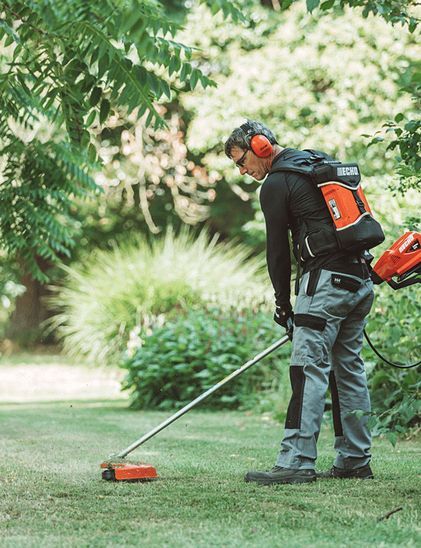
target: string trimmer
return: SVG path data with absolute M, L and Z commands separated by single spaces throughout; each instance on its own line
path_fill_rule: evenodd
M 128 454 L 160 432 L 193 408 L 230 381 L 240 375 L 245 371 L 268 355 L 286 343 L 289 339 L 288 334 L 277 341 L 233 372 L 178 411 L 125 449 L 118 453 L 109 457 L 109 459 L 101 464 L 102 471 L 102 478 L 106 480 L 119 481 L 144 481 L 157 479 L 158 475 L 156 469 L 152 465 L 121 462 Z
M 127 455 L 160 432 L 230 381 L 240 375 L 252 366 L 283 345 L 289 340 L 288 334 L 280 339 L 209 389 L 125 449 L 114 455 L 110 456 L 108 460 L 101 464 L 103 479 L 115 481 L 144 481 L 157 479 L 158 475 L 154 466 L 147 464 L 130 463 L 124 460 Z M 414 232 L 407 232 L 400 238 L 386 251 L 382 255 L 373 268 L 372 276 L 374 283 L 379 284 L 386 281 L 394 290 L 421 282 L 421 234 Z M 392 364 L 401 367 L 402 365 Z

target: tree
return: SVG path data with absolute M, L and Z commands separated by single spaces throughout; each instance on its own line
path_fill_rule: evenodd
M 388 150 L 398 149 L 400 153 L 400 158 L 398 162 L 396 171 L 400 178 L 400 185 L 394 188 L 403 195 L 409 188 L 420 188 L 421 182 L 419 175 L 421 167 L 421 142 L 420 138 L 421 124 L 420 119 L 406 119 L 402 113 L 398 112 L 393 119 L 384 123 L 382 127 L 387 129 L 377 131 L 370 144 L 376 144 L 384 141 L 384 137 L 378 134 L 391 132 L 395 133 L 395 138 L 388 146 Z M 318 15 L 329 12 L 340 14 L 347 7 L 361 9 L 362 16 L 366 18 L 372 14 L 380 17 L 393 26 L 399 24 L 408 28 L 412 34 L 417 28 L 420 20 L 415 14 L 416 7 L 420 5 L 417 0 L 352 0 L 306 0 L 306 6 L 310 14 L 314 12 Z M 421 92 L 421 86 L 419 74 L 419 63 L 414 63 L 402 76 L 401 88 L 402 92 L 410 94 L 414 102 L 415 108 L 419 111 Z M 261 5 L 276 11 L 287 10 L 292 4 L 296 4 L 298 0 L 260 0 Z
M 365 176 L 391 175 L 396 169 L 396 161 L 384 146 L 366 148 L 369 140 L 361 135 L 370 136 L 395 112 L 401 113 L 402 120 L 410 119 L 415 110 L 410 96 L 399 92 L 403 72 L 414 64 L 417 54 L 416 38 L 406 29 L 394 29 L 379 17 L 370 16 L 367 21 L 358 10 L 346 9 L 334 14 L 321 12 L 316 16 L 306 13 L 304 3 L 297 3 L 287 11 L 276 13 L 257 7 L 253 11 L 250 25 L 244 30 L 220 21 L 208 25 L 203 10 L 189 13 L 188 36 L 204 55 L 203 63 L 212 68 L 210 74 L 219 85 L 205 92 L 198 91 L 180 98 L 184 109 L 191 113 L 187 135 L 187 147 L 201 157 L 203 164 L 242 184 L 237 172 L 223 157 L 222 143 L 233 127 L 247 116 L 265 121 L 271 126 L 283 146 L 313 147 L 325 149 L 343 158 L 348 157 L 361 162 Z M 218 43 L 223 45 L 223 55 L 217 48 Z
M 386 132 L 394 132 L 395 138 L 388 146 L 388 150 L 398 149 L 400 153 L 400 158 L 397 165 L 397 172 L 400 178 L 400 185 L 396 188 L 402 195 L 410 188 L 421 188 L 421 179 L 419 175 L 421 167 L 421 141 L 420 137 L 421 129 L 421 121 L 417 119 L 406 119 L 402 112 L 397 112 L 392 121 L 387 121 L 383 126 Z M 367 17 L 371 14 L 378 15 L 392 25 L 398 25 L 407 26 L 411 34 L 417 29 L 420 19 L 413 13 L 419 4 L 418 0 L 384 0 L 380 2 L 376 0 L 326 0 L 322 3 L 318 0 L 306 0 L 307 9 L 311 12 L 319 7 L 324 12 L 340 7 L 362 8 L 363 17 Z M 401 83 L 401 91 L 410 95 L 418 112 L 421 98 L 421 85 L 419 67 L 419 63 L 414 63 L 402 74 Z M 369 144 L 375 144 L 384 140 L 378 133 L 384 133 L 379 130 Z M 286 4 L 293 3 L 287 0 Z
M 26 276 L 26 284 L 48 281 L 47 267 L 70 254 L 77 228 L 74 218 L 74 199 L 95 195 L 100 190 L 89 173 L 97 159 L 89 129 L 95 123 L 103 124 L 118 106 L 139 117 L 145 116 L 145 126 L 163 127 L 164 122 L 155 105 L 162 97 L 172 98 L 168 77 L 177 74 L 177 85 L 184 89 L 194 89 L 199 82 L 205 87 L 214 85 L 195 63 L 193 50 L 174 39 L 178 25 L 167 16 L 159 3 L 153 0 L 97 0 L 89 2 L 82 0 L 47 0 L 43 2 L 4 0 L 0 8 L 0 145 L 0 158 L 3 162 L 0 184 L 0 246 L 6 250 L 9 258 L 17 260 Z M 238 20 L 242 16 L 234 4 L 225 0 L 211 2 L 214 12 L 222 11 Z M 31 325 L 31 318 L 26 316 L 27 322 L 19 325 L 18 329 Z M 45 136 L 45 126 L 51 128 Z

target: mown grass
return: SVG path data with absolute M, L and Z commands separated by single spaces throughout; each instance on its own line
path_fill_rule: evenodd
M 212 413 L 193 411 L 133 453 L 133 457 L 156 466 L 161 479 L 152 483 L 111 483 L 100 480 L 99 462 L 113 452 L 122 449 L 166 417 L 164 413 L 134 412 L 115 402 L 62 403 L 49 404 L 1 405 L 0 542 L 1 547 L 32 546 L 40 547 L 165 546 L 223 547 L 263 546 L 314 547 L 416 546 L 421 544 L 419 525 L 419 445 L 415 440 L 399 443 L 395 449 L 386 441 L 375 441 L 373 466 L 377 477 L 371 481 L 345 481 L 323 480 L 307 485 L 261 487 L 243 483 L 243 473 L 249 469 L 272 467 L 281 433 L 280 427 L 267 418 L 244 413 Z M 319 467 L 329 467 L 332 457 L 330 428 L 325 428 L 320 440 Z M 381 517 L 399 506 L 402 510 L 379 522 Z

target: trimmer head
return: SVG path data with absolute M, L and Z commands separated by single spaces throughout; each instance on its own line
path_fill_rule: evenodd
M 102 475 L 102 479 L 110 481 L 149 481 L 159 478 L 156 469 L 152 465 L 146 464 L 142 464 L 126 463 L 122 462 L 118 463 L 110 462 L 103 462 L 100 466 L 103 470 Z

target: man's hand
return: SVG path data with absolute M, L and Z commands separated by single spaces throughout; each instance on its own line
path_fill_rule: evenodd
M 285 305 L 276 305 L 274 316 L 274 321 L 286 329 L 286 333 L 292 341 L 293 327 L 293 319 L 294 315 L 290 304 L 289 303 Z

